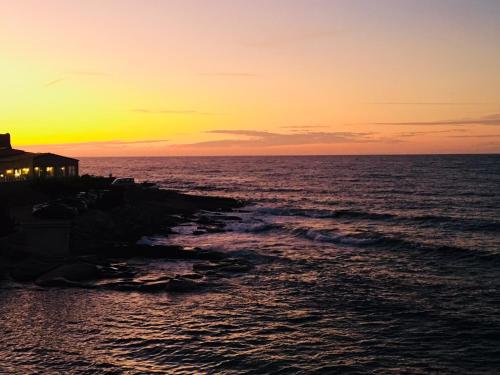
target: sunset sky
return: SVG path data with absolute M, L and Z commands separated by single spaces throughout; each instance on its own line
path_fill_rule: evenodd
M 180 155 L 471 153 L 500 152 L 500 0 L 343 0 L 84 0 L 0 0 L 0 133 L 11 132 L 15 147 L 36 151 L 50 151 L 75 156 Z

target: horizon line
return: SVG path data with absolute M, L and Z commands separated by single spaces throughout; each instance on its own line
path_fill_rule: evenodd
M 387 156 L 489 156 L 500 156 L 500 150 L 499 152 L 455 153 L 404 153 L 382 154 L 284 154 L 268 155 L 264 154 L 250 155 L 171 155 L 131 156 L 72 156 L 75 158 L 124 158 L 122 159 L 129 158 L 198 158 L 202 157 L 211 158 L 225 158 L 232 157 L 230 158 L 255 157 L 347 157 L 353 157 L 366 156 L 370 157 Z

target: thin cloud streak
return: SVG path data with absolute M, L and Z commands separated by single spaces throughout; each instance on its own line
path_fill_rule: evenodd
M 465 105 L 463 106 L 472 105 L 480 105 L 487 104 L 489 103 L 479 102 L 369 102 L 365 104 L 376 105 L 406 105 L 429 106 L 460 106 Z
M 73 72 L 69 72 L 66 74 L 81 76 L 110 76 L 110 74 L 104 72 L 92 71 L 71 71 Z
M 202 112 L 195 110 L 161 110 L 139 109 L 132 109 L 131 111 L 133 112 L 147 114 L 157 114 L 176 115 L 180 115 L 178 114 L 185 115 L 213 115 L 216 113 L 206 112 Z
M 321 144 L 358 143 L 373 142 L 377 140 L 370 138 L 374 133 L 333 132 L 308 132 L 288 134 L 267 132 L 265 131 L 241 130 L 214 130 L 206 133 L 215 134 L 231 135 L 248 137 L 251 139 L 231 139 L 208 141 L 190 144 L 174 145 L 178 147 L 215 148 L 222 147 L 264 147 L 291 146 Z
M 405 126 L 433 126 L 452 125 L 456 126 L 473 125 L 489 125 L 496 126 L 500 125 L 500 114 L 492 114 L 494 115 L 485 116 L 477 118 L 461 119 L 452 120 L 436 121 L 409 122 L 398 122 L 380 123 L 376 123 L 376 125 Z
M 56 148 L 79 147 L 94 147 L 96 146 L 105 147 L 124 146 L 131 145 L 152 144 L 165 143 L 170 141 L 165 139 L 158 140 L 154 140 L 148 140 L 126 141 L 120 140 L 100 141 L 78 142 L 63 143 L 51 144 L 34 144 L 21 146 L 19 147 L 38 148 Z
M 328 128 L 331 126 L 323 125 L 305 125 L 301 126 L 299 125 L 297 126 L 282 126 L 281 128 L 285 129 L 298 130 L 319 129 L 324 128 Z
M 496 138 L 500 137 L 500 134 L 482 134 L 480 135 L 452 135 L 449 137 L 458 138 Z
M 50 81 L 45 84 L 44 83 L 44 87 L 48 87 L 56 85 L 64 81 L 66 79 L 64 78 L 60 78 L 58 79 L 57 79 Z
M 464 132 L 469 131 L 466 129 L 449 129 L 451 130 L 446 130 L 426 131 L 409 132 L 405 132 L 398 134 L 398 136 L 403 137 L 412 137 L 425 135 L 434 134 L 450 133 L 455 132 Z
M 255 77 L 258 75 L 254 73 L 244 72 L 216 72 L 214 73 L 202 73 L 198 74 L 201 76 L 212 77 L 235 77 L 250 78 Z

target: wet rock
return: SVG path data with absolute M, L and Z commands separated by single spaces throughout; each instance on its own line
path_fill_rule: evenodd
M 156 292 L 165 291 L 169 288 L 170 284 L 170 280 L 166 280 L 162 281 L 158 281 L 148 282 L 143 284 L 138 287 L 138 291 L 149 292 Z
M 246 264 L 230 264 L 226 265 L 221 266 L 223 267 L 218 268 L 218 271 L 222 272 L 235 273 L 241 273 L 250 271 L 252 267 L 250 265 Z
M 69 280 L 63 277 L 56 277 L 54 278 L 37 280 L 36 283 L 38 286 L 47 287 L 60 287 L 81 288 L 87 288 L 85 289 L 93 288 L 93 285 Z
M 42 260 L 30 259 L 22 262 L 15 266 L 9 273 L 12 279 L 19 282 L 31 282 L 35 280 L 42 275 L 59 266 L 62 263 L 56 262 L 51 262 L 46 260 Z
M 98 279 L 102 275 L 99 267 L 93 264 L 81 262 L 77 262 L 70 264 L 65 264 L 55 268 L 48 272 L 43 274 L 36 280 L 36 284 L 41 285 L 46 285 L 54 280 L 64 279 L 68 280 L 72 282 L 78 282 Z
M 178 277 L 177 278 L 171 279 L 168 283 L 166 290 L 170 292 L 190 292 L 198 290 L 201 286 L 202 284 L 191 279 L 190 279 Z
M 216 226 L 210 226 L 202 228 L 208 233 L 216 234 L 217 233 L 223 233 L 226 231 L 222 228 L 224 227 Z
M 217 262 L 203 263 L 198 263 L 193 265 L 193 271 L 207 271 L 212 274 L 221 273 L 240 273 L 247 272 L 251 270 L 253 266 L 251 264 L 239 259 L 230 258 L 226 258 Z
M 220 266 L 221 265 L 210 263 L 197 263 L 193 265 L 193 270 L 196 271 L 204 271 L 215 270 L 219 268 Z
M 213 250 L 209 250 L 205 249 L 195 248 L 194 250 L 196 253 L 196 259 L 202 260 L 215 261 L 221 260 L 226 258 L 228 257 L 225 253 Z
M 241 217 L 228 215 L 223 215 L 225 216 L 220 216 L 219 219 L 225 221 L 242 221 L 243 219 Z
M 112 282 L 98 283 L 97 286 L 100 289 L 110 290 L 121 291 L 138 291 L 142 284 L 137 282 L 131 281 L 115 281 L 117 282 Z
M 197 273 L 193 273 L 191 274 L 183 274 L 182 277 L 188 279 L 194 279 L 194 280 L 198 279 L 202 279 L 203 277 L 203 275 Z

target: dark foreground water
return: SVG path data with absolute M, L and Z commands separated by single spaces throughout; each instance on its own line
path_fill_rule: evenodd
M 153 241 L 220 249 L 253 262 L 257 268 L 243 276 L 228 278 L 220 286 L 198 294 L 176 295 L 58 289 L 46 290 L 9 285 L 0 290 L 0 373 L 222 373 L 226 374 L 255 373 L 493 374 L 500 373 L 500 156 L 427 156 L 419 157 L 313 157 L 82 159 L 82 172 L 128 176 L 155 181 L 165 187 L 206 194 L 251 198 L 254 203 L 239 214 L 244 221 L 229 224 L 227 233 L 192 236 L 193 226 L 178 227 L 179 234 L 166 238 L 159 236 Z M 181 263 L 155 263 L 143 266 L 160 273 L 187 266 Z

